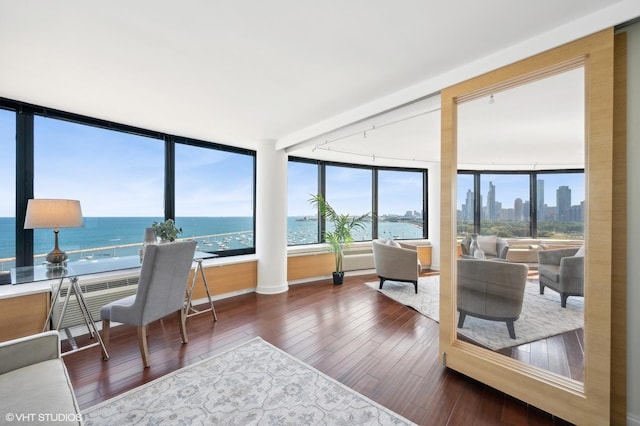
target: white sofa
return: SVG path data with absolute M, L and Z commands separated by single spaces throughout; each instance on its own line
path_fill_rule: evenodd
M 61 357 L 58 331 L 49 331 L 42 333 L 0 343 L 0 412 L 3 416 L 0 422 L 5 421 L 9 424 L 18 424 L 41 425 L 47 424 L 66 425 L 82 425 L 81 415 L 65 365 Z

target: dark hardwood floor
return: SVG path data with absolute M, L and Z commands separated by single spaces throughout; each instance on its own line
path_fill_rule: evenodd
M 84 409 L 133 388 L 258 336 L 375 401 L 421 425 L 537 425 L 568 424 L 562 420 L 442 366 L 438 361 L 438 323 L 368 288 L 364 283 L 377 280 L 374 275 L 346 276 L 344 285 L 334 286 L 329 280 L 291 286 L 287 293 L 276 295 L 247 294 L 215 302 L 218 321 L 213 323 L 211 315 L 207 313 L 187 319 L 189 344 L 181 345 L 177 321 L 173 315 L 150 325 L 148 340 L 152 367 L 144 369 L 139 352 L 135 328 L 126 326 L 112 328 L 109 351 L 112 359 L 103 362 L 98 347 L 70 354 L 64 357 L 79 404 Z M 529 343 L 528 355 L 524 344 L 509 355 L 539 362 L 544 356 Z M 547 365 L 561 364 L 552 356 L 548 356 Z M 87 337 L 76 339 L 79 344 L 86 343 Z

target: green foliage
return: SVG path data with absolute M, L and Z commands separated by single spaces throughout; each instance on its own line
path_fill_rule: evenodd
M 176 228 L 175 224 L 173 219 L 168 219 L 164 222 L 153 222 L 152 225 L 157 237 L 158 237 L 162 240 L 174 241 L 181 232 L 182 234 L 182 228 Z
M 312 195 L 309 200 L 310 204 L 319 210 L 319 216 L 324 218 L 333 225 L 332 231 L 325 231 L 322 240 L 329 244 L 330 251 L 334 253 L 335 261 L 335 272 L 342 272 L 343 268 L 343 249 L 354 241 L 352 234 L 353 229 L 365 229 L 365 224 L 369 222 L 371 214 L 367 213 L 359 216 L 353 216 L 346 214 L 340 214 L 336 212 L 324 198 L 321 194 Z

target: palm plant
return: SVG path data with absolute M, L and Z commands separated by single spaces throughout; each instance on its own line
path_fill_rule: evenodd
M 336 212 L 324 198 L 320 193 L 316 195 L 312 195 L 309 200 L 310 204 L 319 210 L 320 217 L 325 218 L 327 222 L 331 223 L 333 229 L 324 231 L 323 239 L 329 246 L 330 251 L 334 253 L 335 261 L 335 274 L 343 275 L 343 258 L 344 256 L 343 249 L 354 241 L 352 231 L 358 228 L 364 230 L 365 224 L 369 222 L 370 218 L 369 212 L 359 216 L 352 216 L 348 214 L 340 214 Z

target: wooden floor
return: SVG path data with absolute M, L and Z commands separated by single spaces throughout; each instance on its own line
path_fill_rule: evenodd
M 182 346 L 176 319 L 173 315 L 150 326 L 148 341 L 151 354 L 151 368 L 144 369 L 140 358 L 135 327 L 124 326 L 112 328 L 109 361 L 102 361 L 98 347 L 70 354 L 64 357 L 79 404 L 84 409 L 133 388 L 258 336 L 355 390 L 418 424 L 425 425 L 534 425 L 569 424 L 548 414 L 444 367 L 438 361 L 438 323 L 388 298 L 366 286 L 365 282 L 377 280 L 373 275 L 345 277 L 344 285 L 334 286 L 329 280 L 292 286 L 287 293 L 276 295 L 247 294 L 215 302 L 218 320 L 215 324 L 207 313 L 187 319 L 189 343 Z M 543 357 L 529 344 L 529 351 L 521 347 L 515 351 L 516 356 L 539 362 Z M 82 345 L 84 337 L 76 340 Z

